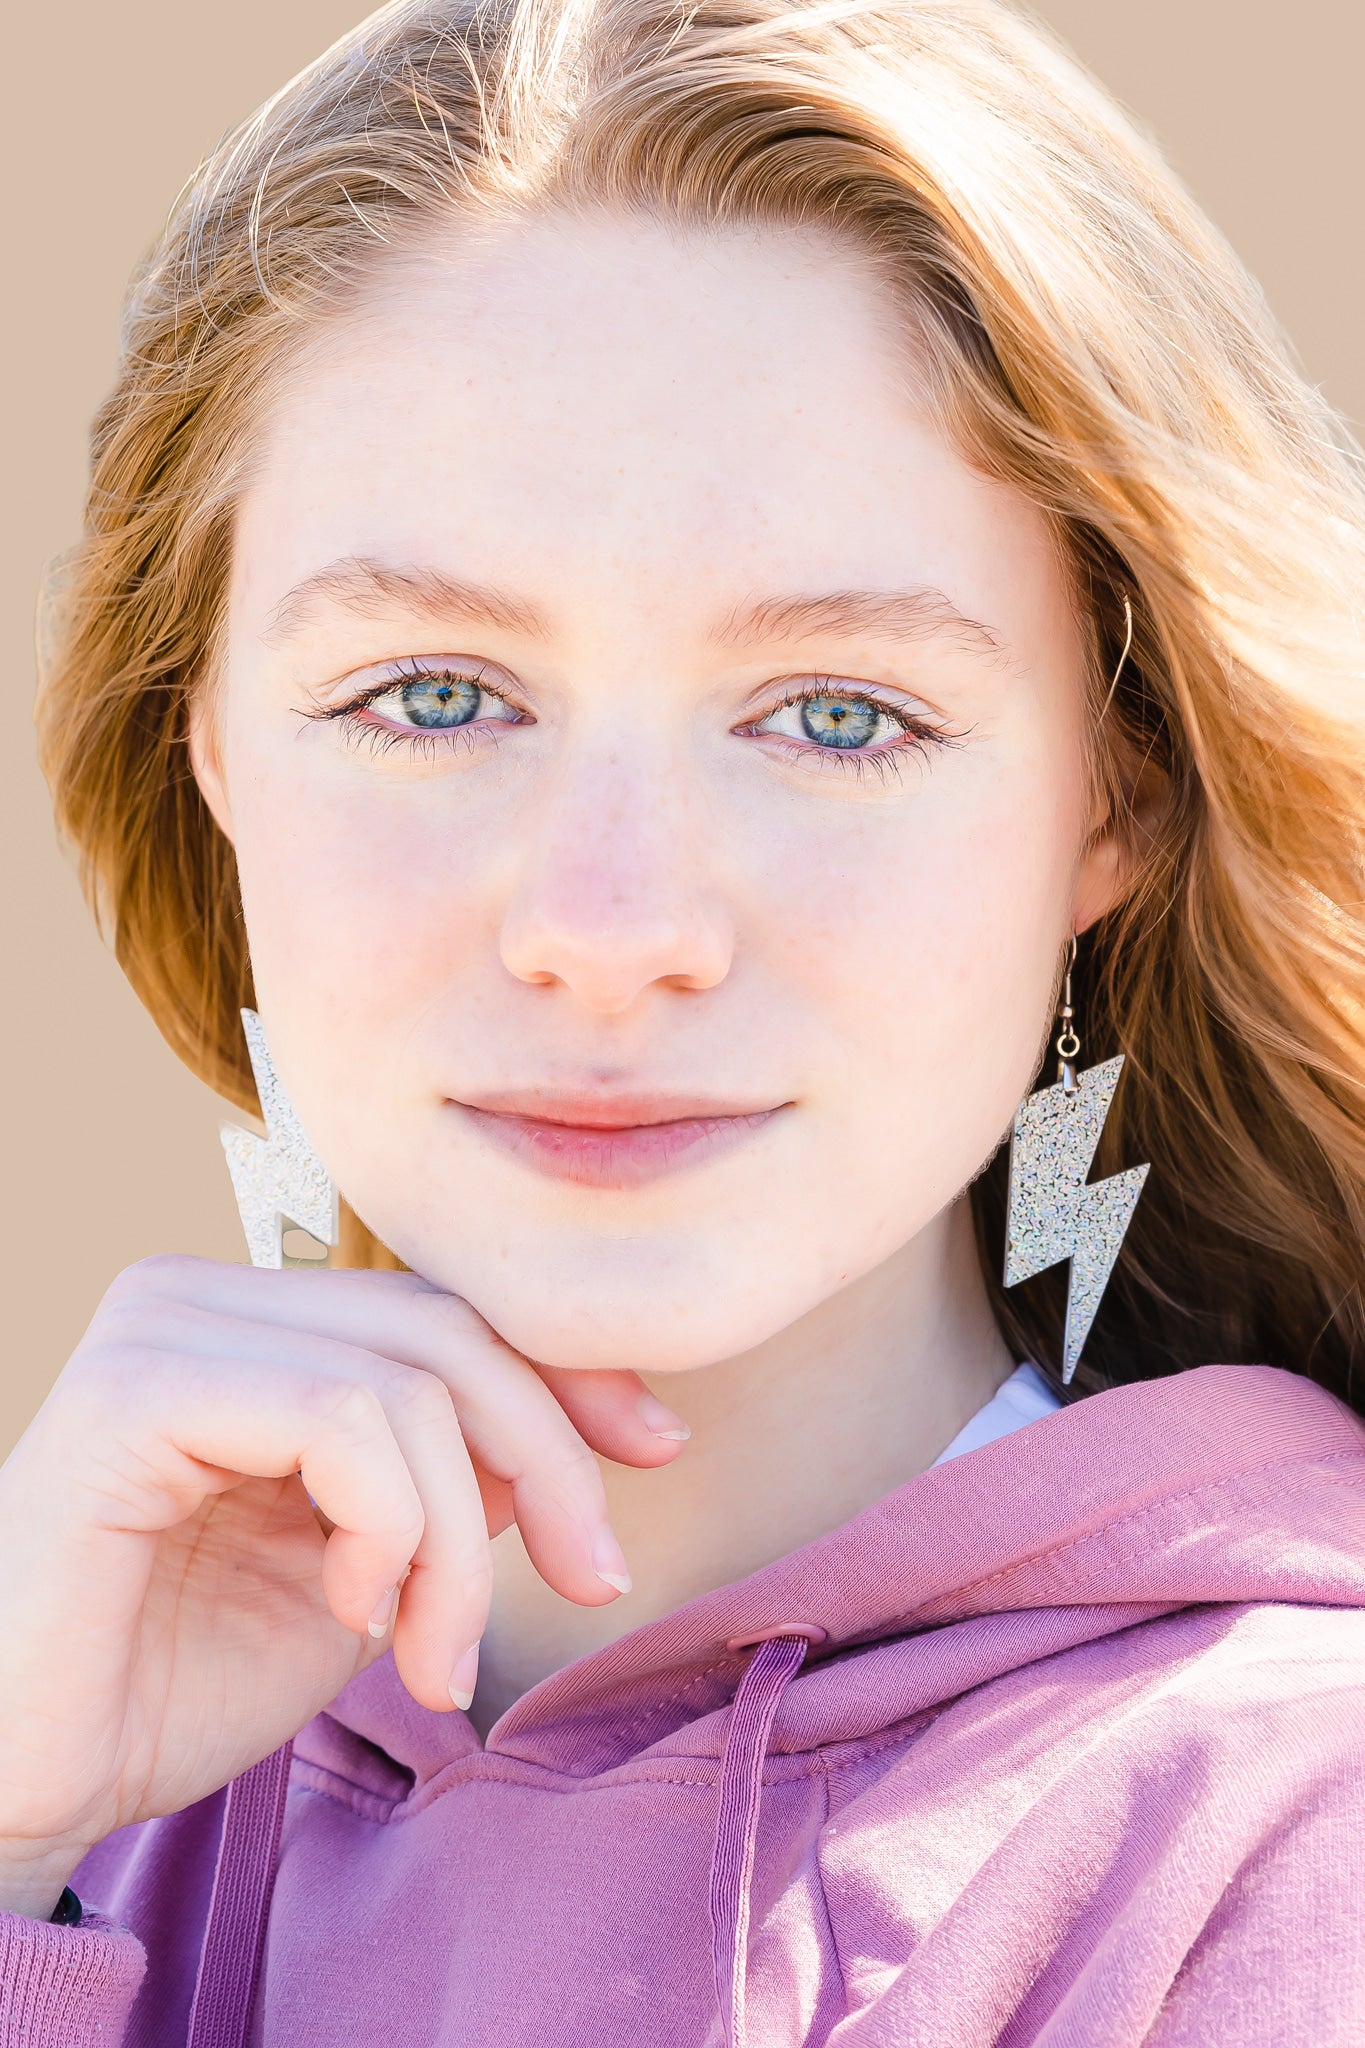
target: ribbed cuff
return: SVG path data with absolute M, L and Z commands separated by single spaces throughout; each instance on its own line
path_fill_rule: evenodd
M 145 1953 L 138 1939 L 88 1909 L 79 1927 L 65 1927 L 0 1912 L 0 2048 L 117 2048 L 145 1969 Z

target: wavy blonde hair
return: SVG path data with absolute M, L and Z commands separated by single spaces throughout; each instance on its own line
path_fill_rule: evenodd
M 1145 140 L 1042 30 L 990 0 L 451 0 L 396 0 L 323 56 L 220 147 L 188 185 L 128 299 L 119 382 L 96 420 L 86 531 L 63 576 L 40 706 L 41 748 L 60 816 L 127 974 L 177 1052 L 213 1087 L 245 1106 L 255 1101 L 237 1014 L 252 988 L 232 852 L 201 803 L 186 751 L 187 700 L 211 672 L 230 557 L 234 493 L 273 374 L 310 329 L 362 288 L 381 248 L 423 236 L 435 221 L 589 205 L 641 210 L 674 222 L 812 225 L 851 239 L 874 258 L 902 310 L 942 419 L 974 462 L 1025 491 L 1055 522 L 1089 636 L 1096 780 L 1128 832 L 1134 877 L 1125 901 L 1084 942 L 1078 978 L 1088 1061 L 1122 1050 L 1130 1063 L 1100 1151 L 1101 1172 L 1150 1159 L 1150 1179 L 1081 1374 L 1087 1386 L 1217 1358 L 1268 1360 L 1306 1371 L 1349 1398 L 1365 1351 L 1361 1229 L 1365 1200 L 1365 961 L 1361 915 L 1365 758 L 1360 712 L 1363 492 L 1357 456 L 1339 422 L 1294 366 L 1254 284 Z M 1019 1353 L 1056 1366 L 1064 1276 L 1000 1290 L 1001 1158 L 972 1190 L 996 1312 Z M 360 1264 L 388 1258 L 351 1218 L 346 1256 Z M 1140 825 L 1132 797 L 1139 771 L 1161 798 Z M 1135 634 L 1115 684 L 1127 595 Z

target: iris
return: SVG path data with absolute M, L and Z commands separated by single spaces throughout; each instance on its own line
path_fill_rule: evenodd
M 869 700 L 857 697 L 815 696 L 804 700 L 801 706 L 801 723 L 806 736 L 819 744 L 837 748 L 851 749 L 867 745 L 876 735 L 882 708 Z
M 461 677 L 438 678 L 426 677 L 403 684 L 400 695 L 404 714 L 414 725 L 426 728 L 449 728 L 467 723 L 474 718 L 478 710 L 482 692 L 477 682 Z

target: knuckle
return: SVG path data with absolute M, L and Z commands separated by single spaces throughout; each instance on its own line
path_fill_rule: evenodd
M 596 1505 L 602 1505 L 602 1482 L 600 1468 L 592 1454 L 585 1449 L 570 1452 L 525 1472 L 516 1484 L 518 1497 L 533 1500 L 539 1510 L 576 1524 L 580 1521 L 586 1496 Z
M 362 1379 L 323 1380 L 317 1384 L 317 1395 L 323 1423 L 345 1434 L 366 1438 L 387 1427 L 387 1420 L 383 1402 L 374 1388 Z
M 491 1553 L 486 1542 L 472 1546 L 458 1557 L 457 1566 L 461 1589 L 475 1606 L 486 1606 L 491 1603 L 494 1575 Z
M 514 1449 L 506 1466 L 498 1470 L 515 1487 L 533 1489 L 539 1496 L 550 1496 L 569 1504 L 587 1487 L 600 1489 L 601 1472 L 595 1455 L 567 1418 L 563 1416 L 561 1424 L 539 1438 L 533 1446 Z
M 394 1543 L 403 1556 L 410 1560 L 421 1545 L 426 1534 L 426 1517 L 419 1503 L 415 1501 L 410 1513 L 396 1525 L 394 1532 Z
M 138 1440 L 155 1421 L 158 1409 L 158 1367 L 156 1358 L 134 1346 L 112 1343 L 82 1346 L 67 1363 L 52 1388 L 43 1409 L 49 1427 L 55 1427 L 63 1441 L 73 1449 Z
M 446 1428 L 454 1417 L 454 1407 L 450 1393 L 444 1383 L 432 1373 L 421 1369 L 408 1369 L 397 1374 L 390 1390 L 389 1401 L 393 1411 L 406 1421 L 419 1428 L 437 1430 Z
M 53 1389 L 56 1397 L 88 1404 L 119 1401 L 125 1392 L 130 1395 L 144 1388 L 152 1363 L 148 1355 L 135 1344 L 123 1342 L 105 1333 L 101 1341 L 83 1343 L 67 1362 Z
M 583 1441 L 576 1436 L 563 1444 L 556 1459 L 556 1476 L 561 1484 L 575 1491 L 585 1484 L 600 1487 L 601 1473 L 596 1458 Z
M 413 1291 L 407 1297 L 407 1311 L 419 1326 L 427 1331 L 436 1344 L 446 1346 L 481 1338 L 486 1341 L 490 1335 L 488 1327 L 463 1297 L 424 1287 Z
M 185 1318 L 179 1303 L 164 1296 L 132 1288 L 104 1299 L 93 1326 L 104 1346 L 119 1348 L 147 1343 L 154 1337 L 165 1347 L 174 1345 L 184 1328 Z
M 121 1301 L 158 1292 L 182 1282 L 199 1262 L 189 1255 L 172 1253 L 150 1254 L 126 1267 L 113 1280 L 106 1292 L 105 1301 Z

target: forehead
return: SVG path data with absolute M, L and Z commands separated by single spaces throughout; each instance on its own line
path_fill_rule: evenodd
M 528 587 L 556 578 L 593 589 L 613 573 L 665 581 L 684 562 L 721 586 L 877 585 L 939 579 L 966 538 L 987 558 L 1005 537 L 1051 554 L 1042 520 L 1020 496 L 974 471 L 931 420 L 922 377 L 892 295 L 856 250 L 822 235 L 761 228 L 681 233 L 653 221 L 552 216 L 476 235 L 454 231 L 383 261 L 359 302 L 321 327 L 282 382 L 270 410 L 240 514 L 239 573 L 286 589 L 324 562 L 348 556 L 436 559 L 463 573 Z

